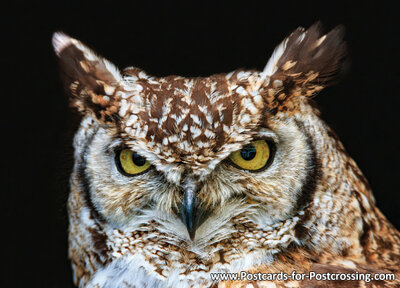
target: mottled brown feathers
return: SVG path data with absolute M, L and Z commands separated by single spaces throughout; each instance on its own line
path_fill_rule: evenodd
M 325 35 L 321 31 L 321 23 L 316 23 L 307 30 L 299 28 L 288 37 L 285 51 L 282 55 L 277 63 L 278 71 L 274 74 L 277 78 L 282 76 L 287 77 L 292 81 L 299 85 L 312 84 L 316 84 L 326 86 L 332 84 L 341 68 L 343 60 L 346 55 L 346 45 L 343 40 L 344 26 L 338 26 Z M 314 77 L 313 73 L 317 73 Z
M 62 78 L 66 90 L 71 96 L 71 104 L 76 107 L 81 112 L 92 112 L 96 118 L 105 122 L 111 122 L 113 115 L 117 112 L 118 106 L 118 98 L 115 93 L 122 89 L 117 69 L 111 63 L 97 55 L 78 41 L 67 36 L 61 33 L 56 33 L 53 38 L 53 43 L 60 60 L 59 61 L 61 69 Z
M 273 111 L 293 111 L 296 107 L 296 103 L 300 100 L 293 97 L 306 96 L 312 96 L 322 89 L 334 83 L 341 68 L 346 55 L 346 45 L 343 39 L 344 30 L 343 26 L 339 26 L 334 29 L 325 35 L 321 31 L 321 23 L 316 23 L 307 30 L 300 28 L 296 30 L 282 42 L 275 52 L 277 58 L 273 66 L 267 67 L 269 71 L 264 71 L 269 77 L 263 94 L 269 108 Z

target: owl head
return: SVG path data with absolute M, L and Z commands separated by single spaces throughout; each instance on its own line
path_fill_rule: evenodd
M 200 261 L 209 271 L 222 262 L 235 264 L 237 268 L 261 263 L 273 254 L 293 243 L 315 247 L 326 237 L 327 248 L 340 250 L 353 244 L 345 237 L 339 237 L 340 229 L 349 224 L 357 234 L 360 223 L 345 224 L 343 216 L 333 220 L 327 216 L 333 211 L 345 213 L 353 198 L 351 191 L 358 182 L 359 190 L 368 191 L 361 174 L 333 133 L 320 118 L 318 111 L 311 103 L 311 98 L 324 88 L 335 82 L 345 56 L 342 27 L 338 27 L 326 34 L 321 33 L 321 25 L 315 24 L 308 29 L 298 28 L 276 48 L 263 71 L 240 70 L 206 77 L 185 78 L 180 76 L 154 77 L 137 68 L 127 68 L 121 71 L 78 41 L 62 33 L 56 33 L 53 38 L 53 44 L 60 63 L 65 88 L 71 96 L 71 103 L 84 117 L 75 138 L 75 167 L 71 178 L 70 215 L 70 254 L 75 267 L 77 278 L 85 278 L 89 269 L 93 272 L 118 258 L 143 256 L 150 266 L 143 268 L 149 274 L 171 275 L 185 263 Z M 319 228 L 329 220 L 336 222 L 338 231 L 327 233 Z M 97 255 L 89 266 L 86 259 L 89 250 Z M 257 252 L 258 256 L 245 260 L 245 256 Z M 331 205 L 339 197 L 342 205 Z M 124 247 L 122 239 L 130 239 Z

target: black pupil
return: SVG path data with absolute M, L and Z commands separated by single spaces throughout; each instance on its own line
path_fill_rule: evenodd
M 135 152 L 132 155 L 132 159 L 135 165 L 139 166 L 143 166 L 146 162 L 146 159 Z
M 246 145 L 245 147 L 241 149 L 241 156 L 244 160 L 248 161 L 253 159 L 256 155 L 256 148 L 254 146 L 250 145 Z

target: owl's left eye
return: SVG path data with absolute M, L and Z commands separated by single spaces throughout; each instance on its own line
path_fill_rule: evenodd
M 116 163 L 118 168 L 121 173 L 127 176 L 132 176 L 140 174 L 145 172 L 151 167 L 151 163 L 150 162 L 146 160 L 146 158 L 131 150 L 127 149 L 119 150 L 116 154 Z
M 236 151 L 231 154 L 229 158 L 231 162 L 236 166 L 243 169 L 253 171 L 258 171 L 268 166 L 271 162 L 273 154 L 272 144 L 264 140 L 256 140 L 251 142 L 240 150 Z

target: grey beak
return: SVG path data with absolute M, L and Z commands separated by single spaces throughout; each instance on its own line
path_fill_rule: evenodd
M 183 200 L 181 204 L 181 218 L 183 222 L 186 226 L 191 240 L 193 240 L 195 236 L 195 232 L 197 228 L 197 221 L 196 217 L 197 211 L 197 204 L 196 191 L 195 189 L 191 189 L 191 187 L 187 187 L 184 191 L 184 195 Z
M 181 219 L 186 226 L 191 240 L 193 241 L 195 238 L 196 229 L 208 218 L 212 211 L 204 207 L 200 202 L 198 198 L 198 194 L 201 189 L 202 184 L 195 180 L 190 177 L 188 177 L 181 186 L 183 194 L 183 198 L 181 203 L 180 208 L 179 214 Z

